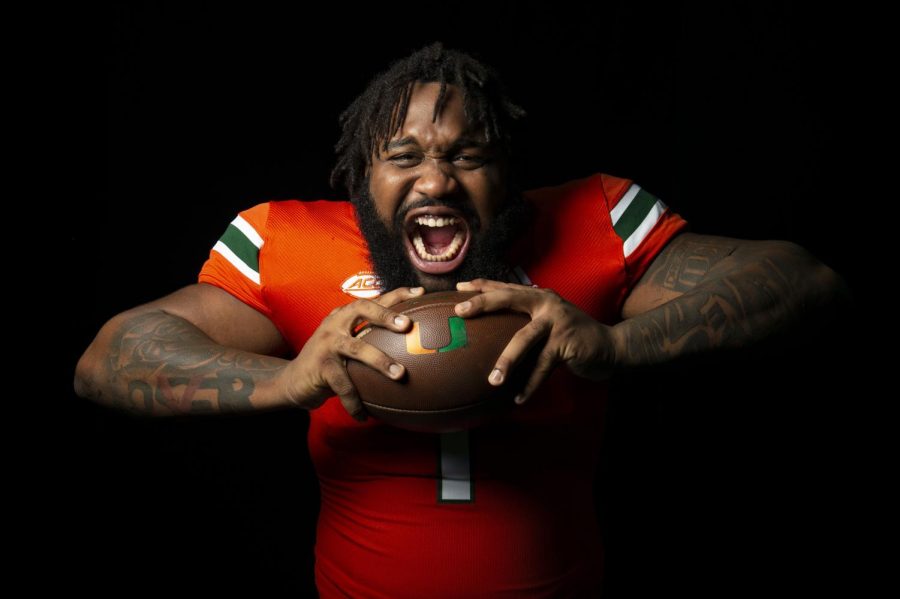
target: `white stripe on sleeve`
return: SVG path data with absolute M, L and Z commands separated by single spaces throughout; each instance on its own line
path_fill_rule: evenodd
M 212 249 L 218 252 L 239 271 L 252 281 L 258 285 L 260 284 L 260 278 L 259 273 L 255 271 L 235 254 L 224 244 L 219 240 Z
M 641 189 L 641 187 L 636 184 L 632 184 L 630 187 L 610 213 L 613 225 L 617 224 L 617 223 Z
M 252 225 L 239 215 L 231 223 L 242 232 L 257 248 L 261 248 L 264 242 L 262 237 L 257 232 Z
M 624 256 L 627 257 L 636 250 L 648 235 L 653 227 L 658 222 L 666 208 L 666 205 L 661 200 L 657 200 L 639 226 L 629 237 L 623 244 L 623 248 Z

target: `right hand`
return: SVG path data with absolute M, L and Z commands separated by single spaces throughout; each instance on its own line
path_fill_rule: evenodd
M 347 358 L 358 360 L 381 372 L 391 380 L 399 380 L 404 374 L 404 368 L 375 347 L 353 336 L 354 328 L 363 321 L 401 333 L 408 332 L 412 321 L 406 316 L 388 309 L 393 305 L 420 295 L 424 292 L 421 288 L 400 287 L 382 295 L 375 300 L 361 299 L 334 309 L 320 324 L 296 358 L 287 365 L 280 376 L 285 394 L 290 402 L 303 408 L 310 410 L 320 407 L 329 397 L 337 395 L 347 412 L 358 421 L 366 421 L 366 412 L 346 369 Z

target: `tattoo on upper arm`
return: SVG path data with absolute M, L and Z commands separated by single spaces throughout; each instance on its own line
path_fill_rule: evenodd
M 175 413 L 232 412 L 251 407 L 250 399 L 258 382 L 271 377 L 283 361 L 219 346 L 186 321 L 161 312 L 153 312 L 132 317 L 120 327 L 111 343 L 108 364 L 110 382 L 126 385 L 128 391 L 113 400 L 116 407 L 130 411 L 150 414 L 160 407 Z
M 622 363 L 644 365 L 660 363 L 677 356 L 697 354 L 712 348 L 743 347 L 784 329 L 799 318 L 804 305 L 796 299 L 797 291 L 808 285 L 809 255 L 796 245 L 784 242 L 754 242 L 748 245 L 733 245 L 727 240 L 709 243 L 695 237 L 681 242 L 671 249 L 662 265 L 654 269 L 651 280 L 654 284 L 685 292 L 675 300 L 634 317 L 623 330 Z M 716 264 L 733 254 L 733 259 L 715 268 Z M 703 280 L 704 285 L 698 286 L 698 277 Z
M 642 279 L 644 282 L 677 292 L 687 292 L 701 282 L 715 264 L 734 253 L 738 246 L 732 241 L 726 238 L 706 236 L 686 233 L 677 237 L 664 248 L 660 255 L 661 260 L 655 260 Z

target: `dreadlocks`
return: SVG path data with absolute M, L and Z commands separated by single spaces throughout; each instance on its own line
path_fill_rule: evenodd
M 463 94 L 465 115 L 474 125 L 483 126 L 486 142 L 497 144 L 508 158 L 512 155 L 512 124 L 525 115 L 525 111 L 507 98 L 505 89 L 494 70 L 464 53 L 444 48 L 442 42 L 435 42 L 392 64 L 388 70 L 375 77 L 364 92 L 354 100 L 339 118 L 343 132 L 335 148 L 338 157 L 330 179 L 331 187 L 342 184 L 354 199 L 360 197 L 365 179 L 365 170 L 380 140 L 384 151 L 392 135 L 400 128 L 405 120 L 413 85 L 417 82 L 440 82 L 440 91 L 434 107 L 433 123 L 441 112 L 447 100 L 446 89 L 448 84 L 458 86 Z M 512 167 L 513 178 L 517 179 Z

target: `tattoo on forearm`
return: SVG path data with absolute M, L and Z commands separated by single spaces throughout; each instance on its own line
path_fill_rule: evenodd
M 112 394 L 114 407 L 145 414 L 164 413 L 237 412 L 251 408 L 251 398 L 259 382 L 272 378 L 284 361 L 223 347 L 214 343 L 190 323 L 162 312 L 155 312 L 136 316 L 125 323 L 112 340 L 108 361 L 109 383 L 123 392 Z
M 803 298 L 809 297 L 814 283 L 809 276 L 810 264 L 807 257 L 794 246 L 776 242 L 770 245 L 761 245 L 756 253 L 738 254 L 733 246 L 688 242 L 672 251 L 666 261 L 652 274 L 654 284 L 685 291 L 681 296 L 654 309 L 623 322 L 624 355 L 619 357 L 622 365 L 650 365 L 668 361 L 672 358 L 698 354 L 710 349 L 734 349 L 743 347 L 781 331 L 797 319 L 805 308 Z M 732 260 L 715 267 L 725 256 L 732 256 Z

